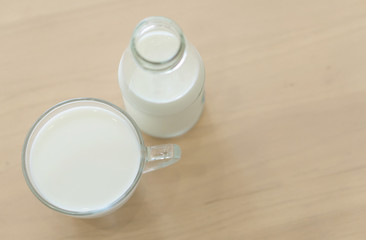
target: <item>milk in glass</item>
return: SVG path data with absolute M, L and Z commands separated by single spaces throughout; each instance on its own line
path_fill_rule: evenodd
M 39 131 L 30 150 L 30 173 L 34 186 L 43 198 L 52 204 L 68 211 L 82 212 L 99 210 L 109 206 L 123 195 L 133 183 L 138 173 L 141 155 L 141 147 L 136 134 L 128 121 L 122 117 L 108 110 L 94 106 L 79 106 L 59 113 L 51 118 Z

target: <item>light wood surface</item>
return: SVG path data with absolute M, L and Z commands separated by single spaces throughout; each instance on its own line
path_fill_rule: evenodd
M 255 239 L 323 240 L 366 239 L 366 2 L 362 0 L 320 0 L 298 1 L 285 0 L 201 1 L 196 0 L 174 1 L 104 1 L 100 0 L 84 1 L 6 1 L 0 1 L 0 230 L 0 239 L 106 239 Z M 43 111 L 60 101 L 77 97 L 94 97 L 106 100 L 123 107 L 122 99 L 117 80 L 117 68 L 122 53 L 127 46 L 134 27 L 141 19 L 153 15 L 162 15 L 174 19 L 182 28 L 186 36 L 197 48 L 203 57 L 206 68 L 206 104 L 204 114 L 194 129 L 181 137 L 165 140 L 144 136 L 148 145 L 171 142 L 181 145 L 183 153 L 181 161 L 173 166 L 144 175 L 134 195 L 127 204 L 113 214 L 99 219 L 90 220 L 74 219 L 52 211 L 39 202 L 26 186 L 21 169 L 21 150 L 27 131 Z

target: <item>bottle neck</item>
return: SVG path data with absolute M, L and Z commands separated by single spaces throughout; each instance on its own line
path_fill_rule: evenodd
M 131 40 L 130 47 L 133 56 L 138 64 L 145 69 L 153 71 L 162 72 L 174 69 L 182 60 L 186 47 L 186 42 L 181 29 L 174 21 L 164 17 L 150 17 L 141 21 L 136 27 Z

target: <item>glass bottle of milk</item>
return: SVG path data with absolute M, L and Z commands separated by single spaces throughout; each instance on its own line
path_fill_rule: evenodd
M 178 136 L 186 132 L 193 127 L 199 119 L 203 109 L 204 103 L 204 81 L 205 77 L 203 61 L 195 48 L 187 41 L 180 28 L 176 23 L 169 19 L 162 17 L 150 17 L 141 21 L 134 30 L 129 46 L 125 51 L 121 59 L 119 67 L 118 78 L 127 112 L 134 118 L 140 128 L 146 133 L 153 136 L 165 138 Z

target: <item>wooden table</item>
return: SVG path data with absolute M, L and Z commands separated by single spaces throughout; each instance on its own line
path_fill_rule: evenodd
M 366 2 L 361 0 L 328 0 L 292 1 L 288 0 L 202 1 L 193 0 L 177 1 L 101 1 L 23 1 L 0 1 L 0 239 L 7 239 L 211 239 L 255 239 L 323 240 L 366 239 Z M 202 117 L 194 129 L 181 137 L 165 140 L 145 136 L 146 143 L 150 145 L 170 142 L 180 144 L 184 155 L 179 163 L 159 171 L 144 175 L 135 194 L 126 205 L 112 215 L 92 220 L 74 219 L 52 211 L 39 202 L 26 186 L 21 169 L 21 150 L 27 131 L 43 111 L 60 101 L 77 97 L 97 97 L 124 107 L 117 79 L 117 70 L 120 57 L 129 42 L 132 31 L 139 21 L 150 15 L 162 15 L 174 19 L 182 28 L 186 36 L 197 48 L 203 57 L 206 68 L 206 107 Z

